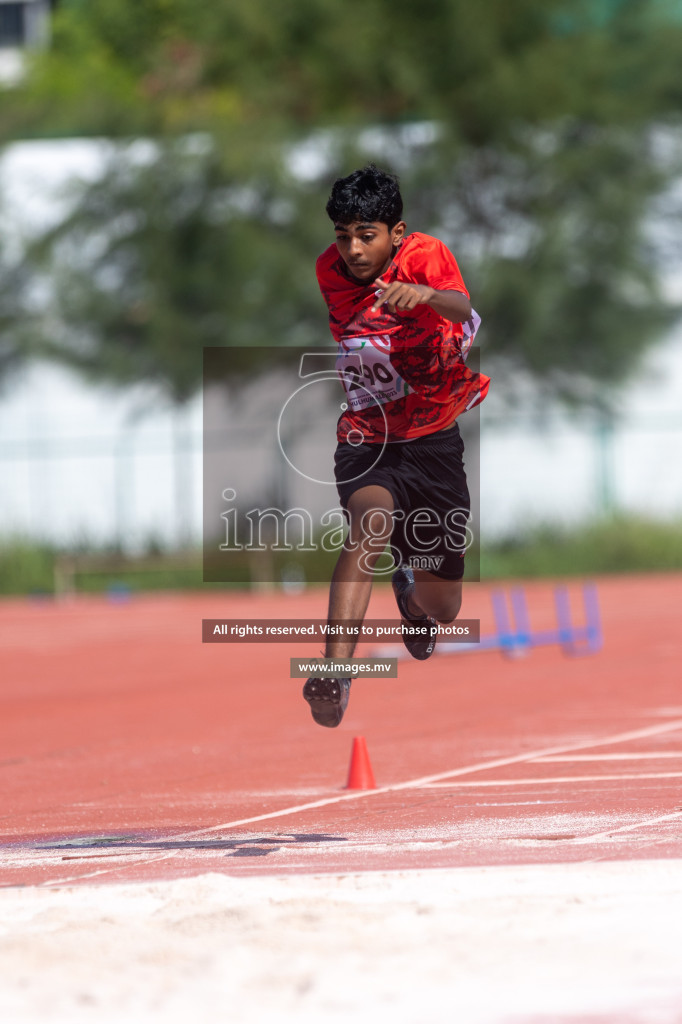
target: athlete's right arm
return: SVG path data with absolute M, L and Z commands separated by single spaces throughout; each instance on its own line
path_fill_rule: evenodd
M 381 291 L 372 307 L 373 312 L 385 304 L 391 312 L 414 309 L 418 304 L 427 304 L 438 314 L 454 323 L 465 322 L 471 315 L 471 306 L 468 298 L 464 293 L 453 290 L 438 290 L 427 285 L 397 280 L 389 283 L 378 277 L 374 283 Z

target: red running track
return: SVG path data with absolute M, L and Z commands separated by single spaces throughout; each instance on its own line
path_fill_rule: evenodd
M 523 658 L 509 660 L 496 651 L 439 655 L 426 664 L 401 660 L 398 680 L 357 680 L 345 720 L 337 731 L 316 727 L 300 694 L 302 681 L 288 678 L 289 657 L 316 655 L 310 644 L 200 644 L 201 618 L 321 618 L 326 606 L 326 591 L 317 588 L 299 596 L 209 593 L 134 597 L 125 603 L 83 598 L 67 604 L 7 600 L 0 604 L 0 768 L 3 796 L 0 827 L 0 885 L 130 881 L 180 877 L 215 871 L 231 874 L 323 872 L 682 856 L 682 632 L 679 628 L 682 575 L 598 579 L 604 639 L 601 653 L 568 659 L 555 647 L 537 648 Z M 365 735 L 378 787 L 375 791 L 345 791 L 351 739 Z M 548 629 L 553 617 L 551 582 L 526 584 L 532 626 Z M 489 585 L 465 586 L 464 616 L 481 619 L 483 634 L 493 630 Z M 369 617 L 394 617 L 393 599 L 387 588 L 375 588 Z

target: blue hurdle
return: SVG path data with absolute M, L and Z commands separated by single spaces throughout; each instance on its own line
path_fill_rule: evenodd
M 566 656 L 582 656 L 596 653 L 601 649 L 603 641 L 596 583 L 584 583 L 581 588 L 584 617 L 583 623 L 575 623 L 572 618 L 569 589 L 566 585 L 555 586 L 553 594 L 556 618 L 556 628 L 534 631 L 531 626 L 525 591 L 521 586 L 511 587 L 508 594 L 502 590 L 493 591 L 491 596 L 496 628 L 494 633 L 481 636 L 479 643 L 455 644 L 448 645 L 446 641 L 441 648 L 443 654 L 447 646 L 448 653 L 482 650 L 498 649 L 507 657 L 519 657 L 535 647 L 558 644 Z

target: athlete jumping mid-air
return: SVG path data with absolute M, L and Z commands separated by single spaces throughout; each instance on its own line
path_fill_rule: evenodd
M 326 209 L 335 229 L 336 241 L 316 261 L 319 286 L 329 309 L 330 329 L 338 345 L 337 367 L 346 391 L 346 405 L 338 423 L 335 476 L 339 498 L 349 520 L 349 531 L 331 579 L 328 623 L 360 626 L 367 610 L 376 564 L 390 540 L 393 588 L 403 625 L 420 627 L 416 636 L 402 636 L 410 655 L 423 661 L 433 653 L 437 624 L 454 621 L 461 606 L 466 524 L 471 509 L 457 417 L 484 399 L 490 379 L 467 368 L 465 358 L 479 323 L 454 256 L 440 240 L 417 231 L 407 235 L 397 178 L 371 165 L 335 182 Z M 348 703 L 351 678 L 314 677 L 307 680 L 302 691 L 317 724 L 333 728 L 340 723 Z M 338 660 L 352 658 L 356 642 L 349 636 L 329 635 L 324 656 Z

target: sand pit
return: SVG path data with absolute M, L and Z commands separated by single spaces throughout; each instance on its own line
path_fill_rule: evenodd
M 217 874 L 149 884 L 9 889 L 0 892 L 0 1019 L 12 1024 L 175 1022 L 208 1019 L 243 1022 L 396 1021 L 456 1021 L 462 1024 L 589 1021 L 652 1024 L 677 1024 L 682 1018 L 682 860 L 661 860 L 310 876 L 235 878 Z

